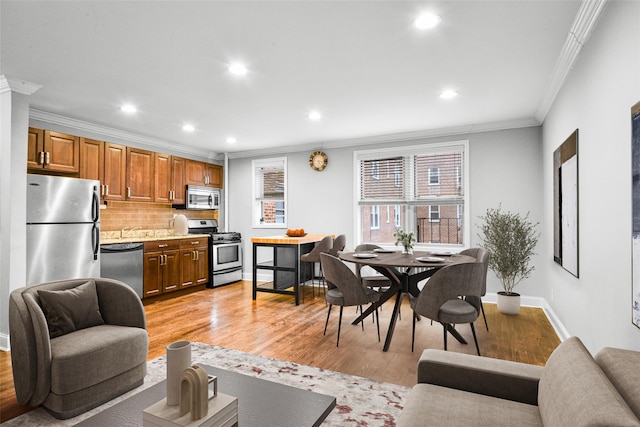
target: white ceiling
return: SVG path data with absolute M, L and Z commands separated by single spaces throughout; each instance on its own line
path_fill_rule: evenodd
M 43 86 L 30 98 L 33 117 L 56 121 L 62 117 L 123 132 L 163 144 L 177 144 L 201 152 L 232 153 L 287 147 L 292 150 L 374 140 L 380 136 L 428 134 L 453 129 L 464 132 L 494 128 L 540 124 L 562 77 L 557 65 L 568 69 L 566 45 L 582 4 L 578 1 L 196 1 L 131 2 L 115 1 L 0 1 L 0 6 L 1 27 L 0 74 Z M 413 18 L 426 9 L 441 15 L 441 26 L 421 32 L 411 26 Z M 231 61 L 245 61 L 250 73 L 242 79 L 228 73 L 227 67 Z M 134 103 L 140 111 L 128 116 L 118 109 L 123 102 Z M 451 100 L 441 100 L 438 95 L 445 88 L 457 89 L 459 96 Z M 312 108 L 321 111 L 323 119 L 314 123 L 305 116 Z M 187 134 L 180 128 L 187 122 L 197 127 L 195 133 Z M 232 134 L 238 141 L 232 145 L 224 141 Z

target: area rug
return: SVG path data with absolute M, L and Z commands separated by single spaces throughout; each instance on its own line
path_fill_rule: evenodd
M 192 363 L 201 363 L 307 390 L 334 396 L 337 402 L 336 407 L 321 426 L 351 426 L 366 427 L 371 426 L 394 427 L 410 388 L 293 363 L 200 343 L 192 343 Z M 148 362 L 148 372 L 144 385 L 80 416 L 62 421 L 54 418 L 41 408 L 5 422 L 1 426 L 71 426 L 165 379 L 165 355 Z

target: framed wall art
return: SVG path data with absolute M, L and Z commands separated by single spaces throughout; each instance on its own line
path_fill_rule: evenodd
M 578 214 L 578 130 L 576 129 L 554 152 L 554 260 L 574 276 L 579 277 Z
M 631 108 L 632 152 L 632 271 L 632 321 L 635 326 L 640 327 L 640 101 Z

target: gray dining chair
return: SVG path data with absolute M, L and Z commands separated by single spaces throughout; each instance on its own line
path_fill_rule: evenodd
M 346 235 L 342 234 L 340 234 L 334 239 L 332 247 L 328 254 L 330 254 L 337 257 L 339 252 L 343 251 L 346 245 Z
M 363 276 L 362 271 L 363 265 L 356 263 L 356 275 L 360 280 L 363 286 L 371 288 L 378 290 L 381 288 L 389 287 L 391 285 L 390 280 L 386 277 L 382 275 L 367 275 Z M 357 245 L 354 252 L 363 252 L 372 251 L 376 249 L 380 249 L 381 247 L 377 245 L 368 243 Z
M 469 263 L 455 264 L 444 267 L 435 272 L 432 277 L 428 280 L 418 296 L 409 296 L 411 306 L 414 311 L 412 333 L 412 352 L 414 348 L 416 320 L 418 315 L 434 320 L 442 324 L 444 335 L 444 350 L 447 351 L 447 336 L 448 328 L 452 325 L 469 322 L 478 354 L 481 355 L 473 322 L 478 318 L 481 309 L 479 305 L 483 279 L 484 265 L 480 262 Z
M 339 343 L 343 310 L 344 306 L 361 306 L 365 304 L 373 304 L 375 311 L 375 319 L 377 327 L 378 341 L 380 341 L 380 334 L 377 302 L 379 301 L 380 294 L 374 290 L 362 286 L 359 279 L 355 275 L 352 270 L 348 267 L 338 258 L 326 253 L 320 253 L 322 267 L 325 275 L 328 289 L 325 295 L 326 300 L 329 305 L 324 331 L 325 336 L 333 304 L 340 307 L 337 341 L 336 346 L 338 347 Z M 362 321 L 362 327 L 364 330 L 364 321 Z
M 313 295 L 315 298 L 315 263 L 320 263 L 320 253 L 327 253 L 331 250 L 332 246 L 332 240 L 333 240 L 331 236 L 325 236 L 321 241 L 317 243 L 311 251 L 307 253 L 300 256 L 300 261 L 310 264 L 311 274 L 311 283 L 313 291 Z M 320 264 L 320 274 L 319 281 L 323 288 L 325 287 L 323 275 L 322 265 Z M 303 302 L 304 300 L 304 292 L 303 294 Z
M 478 302 L 476 303 L 481 309 L 481 310 L 485 325 L 487 331 L 489 331 L 487 320 L 482 302 L 482 297 L 486 295 L 486 282 L 488 269 L 489 259 L 490 254 L 488 250 L 480 247 L 466 249 L 460 252 L 461 255 L 466 255 L 474 257 L 478 262 L 482 262 L 484 266 L 484 273 L 483 278 L 481 295 Z

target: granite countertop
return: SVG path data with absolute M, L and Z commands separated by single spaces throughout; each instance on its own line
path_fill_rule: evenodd
M 102 231 L 100 234 L 100 244 L 108 244 L 127 243 L 166 240 L 172 240 L 190 238 L 208 238 L 210 234 L 197 234 L 175 235 L 173 229 L 140 229 L 136 230 L 125 230 L 121 237 L 121 230 L 111 231 Z

